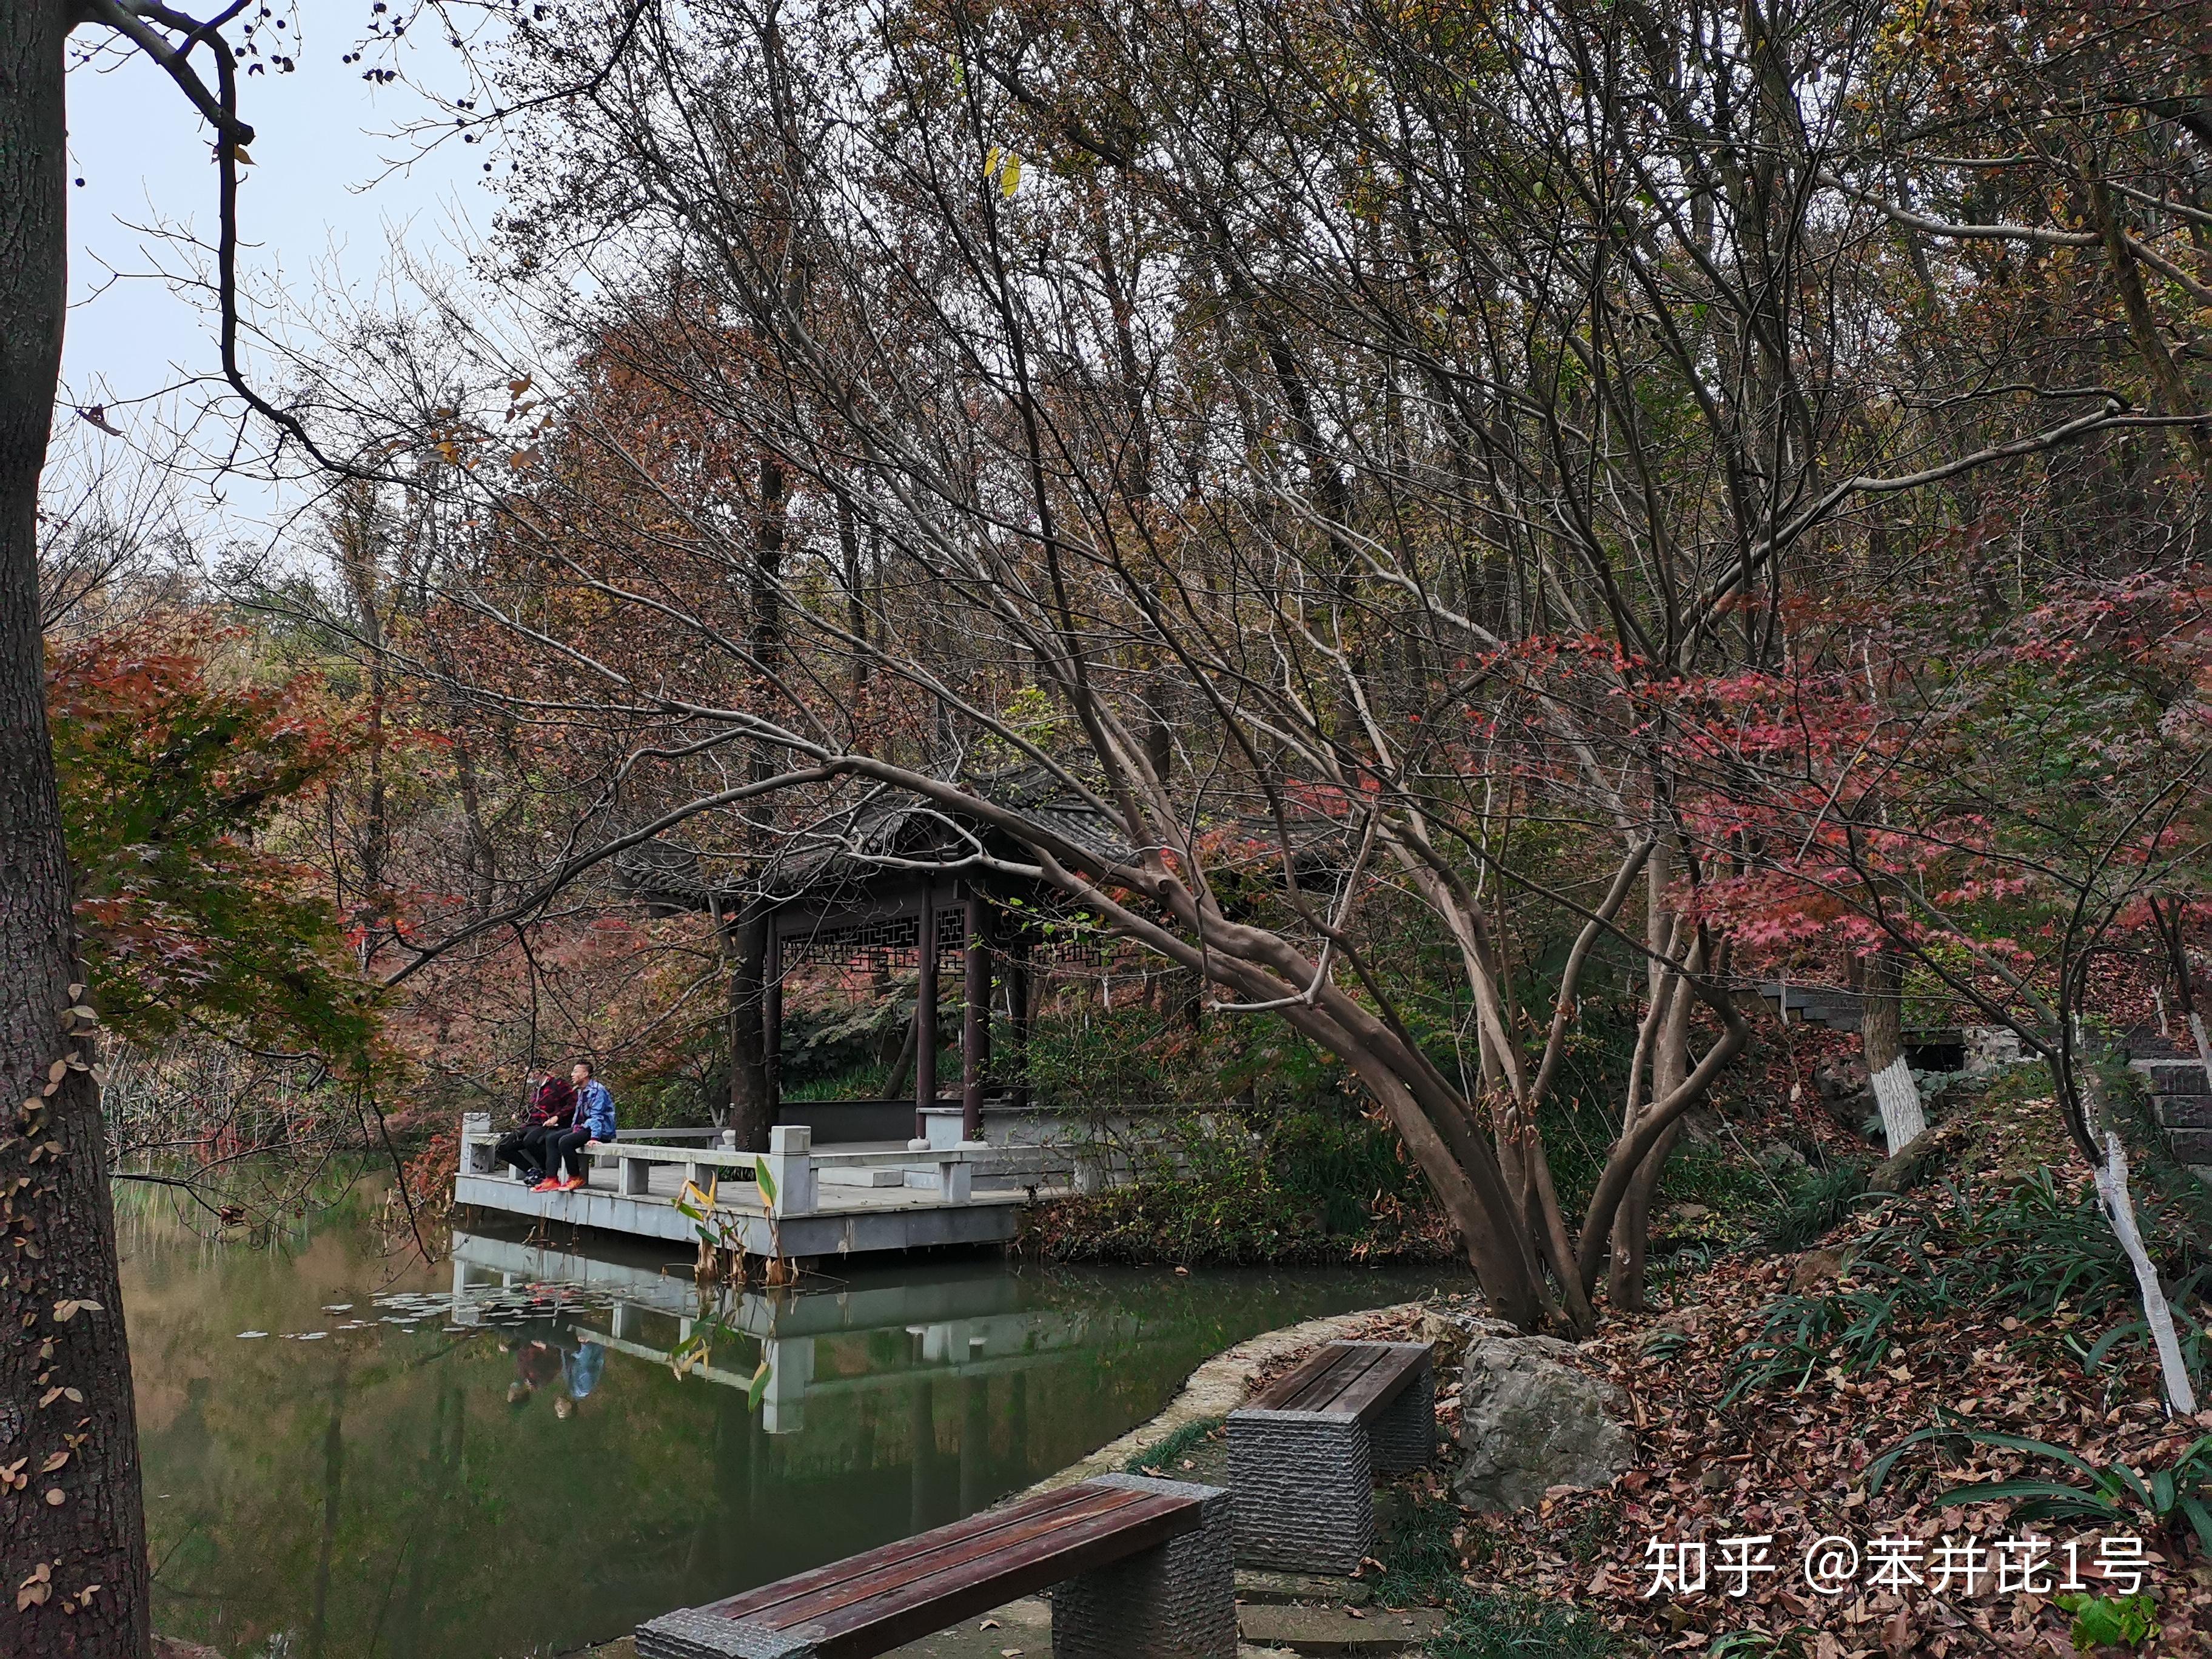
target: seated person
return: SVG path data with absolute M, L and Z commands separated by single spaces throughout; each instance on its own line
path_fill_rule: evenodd
M 617 1133 L 614 1105 L 607 1088 L 594 1077 L 590 1064 L 580 1061 L 574 1067 L 570 1077 L 574 1091 L 574 1113 L 569 1126 L 550 1133 L 544 1143 L 543 1159 L 547 1176 L 532 1189 L 536 1192 L 578 1190 L 586 1187 L 582 1155 L 589 1145 L 614 1143 Z M 565 1164 L 567 1179 L 561 1179 L 560 1170 Z
M 547 1178 L 548 1165 L 543 1153 L 544 1143 L 555 1127 L 568 1127 L 574 1114 L 574 1091 L 568 1081 L 555 1074 L 542 1079 L 532 1094 L 520 1126 L 502 1137 L 495 1148 L 495 1158 L 512 1164 L 518 1178 L 533 1185 Z

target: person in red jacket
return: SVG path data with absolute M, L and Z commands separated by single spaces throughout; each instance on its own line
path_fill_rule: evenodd
M 533 1091 L 521 1124 L 499 1141 L 495 1155 L 514 1166 L 517 1178 L 532 1186 L 547 1178 L 546 1144 L 553 1134 L 568 1127 L 574 1117 L 575 1097 L 572 1084 L 556 1074 L 544 1078 Z

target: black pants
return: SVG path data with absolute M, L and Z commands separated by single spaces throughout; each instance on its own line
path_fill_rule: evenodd
M 550 1133 L 544 1142 L 541 1155 L 549 1177 L 556 1176 L 564 1163 L 569 1178 L 580 1178 L 584 1172 L 582 1148 L 592 1139 L 588 1129 L 556 1129 Z
M 514 1131 L 502 1137 L 495 1148 L 496 1158 L 510 1164 L 520 1173 L 543 1180 L 546 1170 L 543 1145 L 556 1126 L 537 1125 L 526 1129 Z

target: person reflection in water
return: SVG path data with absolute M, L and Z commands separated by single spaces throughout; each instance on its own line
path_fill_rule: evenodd
M 606 1349 L 588 1335 L 580 1335 L 565 1358 L 563 1367 L 564 1393 L 555 1397 L 556 1415 L 564 1420 L 573 1417 L 585 1398 L 596 1389 L 603 1370 Z
M 514 1357 L 516 1376 L 506 1393 L 508 1405 L 518 1407 L 525 1404 L 539 1388 L 563 1372 L 563 1364 L 559 1349 L 544 1336 L 519 1334 L 507 1344 Z

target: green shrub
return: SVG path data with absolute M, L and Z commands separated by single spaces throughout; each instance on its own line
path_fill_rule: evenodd
M 1187 1453 L 1222 1428 L 1224 1419 L 1209 1416 L 1184 1425 L 1156 1443 L 1136 1453 L 1124 1462 L 1125 1473 L 1170 1472 Z
M 1855 1200 L 1867 1190 L 1867 1172 L 1856 1164 L 1841 1164 L 1823 1170 L 1802 1174 L 1790 1188 L 1784 1203 L 1774 1208 L 1759 1232 L 1760 1243 L 1775 1252 L 1793 1252 L 1807 1249 L 1836 1226 L 1848 1215 Z
M 2132 1267 L 2110 1229 L 2090 1182 L 2063 1188 L 2046 1169 L 2018 1181 L 1998 1202 L 1981 1206 L 1954 1188 L 1942 1202 L 1901 1205 L 1892 1220 L 1854 1242 L 1845 1283 L 1826 1294 L 1780 1297 L 1762 1310 L 1760 1330 L 1735 1355 L 1728 1402 L 1755 1389 L 1803 1385 L 1819 1369 L 1835 1364 L 1856 1375 L 1876 1366 L 1921 1323 L 1966 1305 L 2011 1312 L 2030 1326 L 2020 1342 L 2059 1342 L 2093 1373 L 2119 1352 L 2150 1351 Z M 2173 1282 L 2171 1300 L 2188 1368 L 2199 1376 L 2204 1369 L 2204 1332 L 2191 1305 L 2212 1273 L 2199 1242 L 2148 1202 L 2139 1208 L 2145 1234 L 2161 1243 Z M 1833 1201 L 1838 1194 L 1815 1177 L 1804 1197 L 1808 1212 Z
M 1597 1621 L 1569 1605 L 1498 1587 L 1478 1589 L 1462 1578 L 1461 1547 L 1454 1541 L 1461 1518 L 1455 1505 L 1437 1495 L 1410 1494 L 1412 1500 L 1392 1528 L 1385 1549 L 1384 1571 L 1375 1584 L 1378 1600 L 1389 1606 L 1440 1605 L 1447 1610 L 1447 1623 L 1425 1650 L 1435 1659 L 1604 1659 L 1615 1651 L 1614 1641 Z
M 1389 1128 L 1348 1111 L 1315 1109 L 1273 1115 L 1224 1112 L 1187 1118 L 1174 1127 L 1159 1146 L 1139 1159 L 1133 1182 L 1101 1194 L 1064 1200 L 1031 1218 L 1028 1246 L 1043 1255 L 1066 1260 L 1221 1264 L 1358 1260 L 1449 1261 L 1457 1254 L 1453 1235 Z

